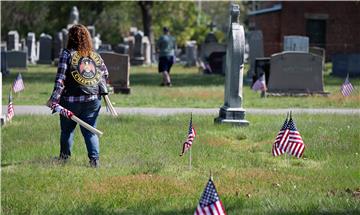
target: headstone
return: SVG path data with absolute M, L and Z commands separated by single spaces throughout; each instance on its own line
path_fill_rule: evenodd
M 27 49 L 26 40 L 27 39 L 23 38 L 20 40 L 20 50 L 22 51 L 26 51 L 27 53 Z
M 51 64 L 52 62 L 52 37 L 49 35 L 42 33 L 40 36 L 39 43 L 40 41 L 40 48 L 38 64 Z
M 32 64 L 34 64 L 35 63 L 37 59 L 36 58 L 36 42 L 35 33 L 31 32 L 30 31 L 27 35 L 26 44 L 27 42 L 28 52 L 28 61 Z
M 322 60 L 323 64 L 323 70 L 325 67 L 325 60 L 326 56 L 325 53 L 325 49 L 320 47 L 309 47 L 309 53 L 312 53 L 320 56 L 321 58 L 322 56 L 323 62 Z
M 304 36 L 284 36 L 284 51 L 288 51 L 305 52 L 309 52 L 309 38 Z
M 134 36 L 128 36 L 130 37 L 125 37 L 124 39 L 124 43 L 129 46 L 129 53 L 130 59 L 132 59 L 134 55 L 134 48 L 135 40 Z
M 255 74 L 255 62 L 256 58 L 259 58 L 264 57 L 264 50 L 263 39 L 263 35 L 261 30 L 256 30 L 254 31 L 249 31 L 248 35 L 249 53 L 250 69 L 247 76 L 249 78 L 253 77 Z
M 67 25 L 67 29 L 69 29 L 74 25 L 79 23 L 79 12 L 76 6 L 73 6 L 71 11 L 70 13 L 69 20 L 69 24 Z
M 323 93 L 323 70 L 322 57 L 311 53 L 299 52 L 281 52 L 283 53 L 272 54 L 270 61 L 270 74 L 268 86 L 268 92 L 271 93 Z
M 8 69 L 8 65 L 6 55 L 6 50 L 1 50 L 1 73 L 5 76 L 11 73 L 10 72 Z
M 135 35 L 134 54 L 134 58 L 143 58 L 143 45 L 142 41 L 143 37 L 143 33 L 141 31 L 137 31 L 139 32 Z
M 95 27 L 96 26 L 91 25 L 93 26 L 87 26 L 87 28 L 92 38 L 94 38 L 96 36 Z
M 12 51 L 10 50 L 14 50 L 18 51 L 19 49 L 19 35 L 17 31 L 11 31 L 8 33 L 7 46 L 7 50 Z
M 243 26 L 239 24 L 239 18 L 240 12 L 239 5 L 232 4 L 230 8 L 230 19 L 228 37 L 228 42 L 226 54 L 226 64 L 224 105 L 220 108 L 219 115 L 215 120 L 215 122 L 220 123 L 229 123 L 244 126 L 249 125 L 249 122 L 245 118 L 245 111 L 242 107 L 243 95 L 242 91 L 243 85 L 244 51 L 245 53 L 245 39 L 244 30 Z
M 99 52 L 111 52 L 112 51 L 112 47 L 111 44 L 101 44 L 98 49 Z
M 64 28 L 61 30 L 63 39 L 62 49 L 66 48 L 67 44 L 68 32 L 68 30 Z
M 93 46 L 95 50 L 98 50 L 102 44 L 102 42 L 100 38 L 100 34 L 97 34 L 93 39 Z
M 151 64 L 151 45 L 148 37 L 146 36 L 145 35 L 142 39 L 143 51 L 144 59 L 144 63 L 148 65 Z
M 64 41 L 63 38 L 63 34 L 60 30 L 60 32 L 55 33 L 53 43 L 53 58 L 55 59 L 59 58 L 60 53 L 62 49 Z
M 7 66 L 10 68 L 18 68 L 27 69 L 27 51 L 18 51 L 12 50 L 14 51 L 8 51 L 6 52 L 6 56 Z
M 130 27 L 130 31 L 129 32 L 130 36 L 135 36 L 138 31 L 137 27 Z
M 195 66 L 197 61 L 197 45 L 196 41 L 187 41 L 185 47 L 186 62 L 186 66 Z
M 113 48 L 114 52 L 115 52 L 119 54 L 129 54 L 129 45 L 125 44 L 118 44 Z
M 117 54 L 118 53 L 108 52 L 99 52 L 99 53 L 103 59 L 106 66 L 109 72 L 110 85 L 114 88 L 114 92 L 117 93 L 122 93 L 129 94 L 130 92 L 130 83 L 129 78 L 130 66 L 129 55 Z
M 350 77 L 360 77 L 360 53 L 354 53 L 352 54 L 336 54 L 332 56 L 332 64 L 333 62 L 332 73 L 333 75 L 341 77 L 346 77 L 348 73 Z
M 209 63 L 211 70 L 212 73 L 217 74 L 225 74 L 225 71 L 223 71 L 223 64 L 225 63 L 224 58 L 225 55 L 226 57 L 226 52 L 212 52 L 209 57 Z M 226 67 L 225 68 L 226 70 Z

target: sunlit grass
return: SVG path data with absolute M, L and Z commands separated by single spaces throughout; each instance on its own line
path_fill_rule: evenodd
M 192 116 L 197 135 L 192 150 L 192 169 L 189 170 L 189 152 L 183 157 L 178 157 L 183 143 L 186 137 L 189 115 L 181 115 L 158 117 L 134 116 L 121 116 L 115 119 L 108 116 L 100 116 L 98 128 L 105 132 L 101 139 L 101 168 L 95 169 L 88 167 L 85 145 L 79 131 L 76 131 L 73 155 L 70 162 L 64 165 L 54 160 L 59 151 L 59 124 L 57 116 L 15 116 L 13 122 L 2 128 L 2 162 L 1 195 L 2 214 L 192 214 L 197 204 L 211 171 L 220 196 L 229 214 L 356 214 L 360 211 L 360 198 L 353 193 L 359 188 L 360 174 L 359 170 L 360 162 L 360 127 L 358 115 L 299 115 L 293 116 L 306 145 L 305 158 L 297 159 L 283 156 L 275 158 L 271 156 L 271 145 L 285 116 L 249 115 L 250 127 L 236 127 L 225 125 L 218 125 L 213 123 L 214 116 Z
M 205 75 L 199 72 L 197 68 L 193 67 L 188 68 L 180 65 L 176 65 L 171 72 L 173 84 L 173 87 L 169 88 L 160 86 L 161 78 L 156 66 L 133 66 L 130 70 L 130 82 L 131 94 L 127 95 L 121 94 L 114 94 L 110 96 L 112 102 L 118 107 L 186 107 L 209 108 L 217 108 L 223 105 L 224 99 L 224 76 L 218 75 Z M 308 108 L 356 108 L 360 107 L 360 79 L 352 78 L 351 81 L 356 89 L 351 96 L 347 97 L 342 96 L 339 89 L 344 80 L 343 78 L 334 77 L 330 75 L 331 67 L 327 67 L 328 69 L 324 74 L 324 85 L 325 91 L 330 93 L 328 97 L 320 96 L 296 97 L 269 97 L 265 99 L 261 98 L 259 93 L 251 90 L 248 83 L 244 82 L 243 97 L 243 106 L 246 108 L 287 108 L 291 107 Z M 7 97 L 10 87 L 18 72 L 22 73 L 26 89 L 18 94 L 14 95 L 14 105 L 42 105 L 46 103 L 53 89 L 53 83 L 56 72 L 56 67 L 43 65 L 29 66 L 28 70 L 24 71 L 12 69 L 10 76 L 3 78 L 3 104 L 7 103 Z

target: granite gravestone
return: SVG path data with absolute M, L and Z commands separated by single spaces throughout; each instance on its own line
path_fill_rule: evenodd
M 141 65 L 143 64 L 145 59 L 144 56 L 142 38 L 143 40 L 143 33 L 140 31 L 138 31 L 135 35 L 134 37 L 135 41 L 133 51 L 133 57 L 129 60 L 131 60 L 131 64 L 136 65 Z
M 322 57 L 311 53 L 299 52 L 283 52 L 272 55 L 270 61 L 270 74 L 268 86 L 268 92 L 271 93 L 319 93 L 323 93 L 323 76 L 322 72 L 323 70 Z
M 143 48 L 144 62 L 144 63 L 148 65 L 151 64 L 151 45 L 148 37 L 146 36 L 145 35 L 142 39 Z
M 117 44 L 114 48 L 114 52 L 121 54 L 129 54 L 129 45 L 123 44 Z
M 309 38 L 304 36 L 284 36 L 284 51 L 289 51 L 304 52 L 308 53 L 309 51 Z
M 42 33 L 40 36 L 40 48 L 38 64 L 51 64 L 52 62 L 52 37 L 49 35 Z
M 228 37 L 228 42 L 226 54 L 226 64 L 224 105 L 220 108 L 219 115 L 215 120 L 215 122 L 220 123 L 229 123 L 244 126 L 249 125 L 249 122 L 245 118 L 245 111 L 242 107 L 243 95 L 242 91 L 243 89 L 243 71 L 244 63 L 245 43 L 245 39 L 244 30 L 243 26 L 239 24 L 239 18 L 240 12 L 239 5 L 232 4 L 230 8 L 230 19 Z
M 28 32 L 26 41 L 28 49 L 28 60 L 31 64 L 35 64 L 37 59 L 36 56 L 36 42 L 35 33 L 31 32 Z
M 79 12 L 76 6 L 73 6 L 71 11 L 70 13 L 69 20 L 69 24 L 67 25 L 67 29 L 69 29 L 74 25 L 79 23 Z
M 309 53 L 311 53 L 321 56 L 323 60 L 323 67 L 325 67 L 325 60 L 326 56 L 325 53 L 325 49 L 320 47 L 309 47 Z
M 258 30 L 254 30 L 256 31 L 249 31 L 248 36 L 249 51 L 250 71 L 249 71 L 247 76 L 248 78 L 252 78 L 255 74 L 255 64 L 256 58 L 260 58 L 264 57 L 263 35 L 262 32 L 263 31 Z
M 67 44 L 68 30 L 64 28 L 61 30 L 63 39 L 62 49 L 66 48 Z
M 186 64 L 184 65 L 191 67 L 189 66 L 194 66 L 196 65 L 197 57 L 197 46 L 196 41 L 186 41 L 185 50 L 186 60 Z
M 129 75 L 130 69 L 129 56 L 127 55 L 119 54 L 112 52 L 99 52 L 99 53 L 103 59 L 105 64 L 106 65 L 109 72 L 110 85 L 114 88 L 114 93 L 119 93 L 117 92 L 128 94 L 130 93 L 130 86 Z
M 350 77 L 360 77 L 360 53 L 353 53 L 351 54 L 336 54 L 332 56 L 333 67 L 332 68 L 332 74 L 336 76 L 342 77 L 346 77 L 348 73 Z
M 95 30 L 95 26 L 91 25 L 93 26 L 87 26 L 87 28 L 92 38 L 94 38 L 96 36 L 95 32 L 96 34 Z
M 63 45 L 64 41 L 63 38 L 63 34 L 60 30 L 60 32 L 55 33 L 53 43 L 53 55 L 54 59 L 58 59 L 61 51 L 63 49 L 61 48 L 65 46 Z
M 10 68 L 18 68 L 27 69 L 27 51 L 18 51 L 12 50 L 14 51 L 8 51 L 6 52 L 6 56 L 7 66 Z
M 18 51 L 20 47 L 18 46 L 20 46 L 19 41 L 19 35 L 17 31 L 11 31 L 9 32 L 8 33 L 7 46 L 7 50 L 9 51 L 13 50 Z

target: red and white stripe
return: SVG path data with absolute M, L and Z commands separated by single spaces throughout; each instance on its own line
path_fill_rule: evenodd
M 197 207 L 195 211 L 194 215 L 226 215 L 226 214 L 225 210 L 221 201 L 217 201 L 214 203 L 209 205 L 202 208 L 200 204 Z

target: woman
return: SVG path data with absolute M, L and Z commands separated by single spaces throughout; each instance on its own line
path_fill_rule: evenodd
M 101 106 L 101 95 L 107 94 L 106 84 L 108 76 L 108 71 L 100 55 L 94 52 L 92 46 L 92 42 L 90 34 L 85 26 L 77 24 L 69 28 L 67 46 L 60 55 L 54 89 L 47 104 L 50 108 L 55 104 L 59 104 L 65 108 L 73 112 L 73 114 L 90 125 L 96 128 L 96 122 Z M 73 144 L 74 132 L 77 123 L 61 115 L 60 116 L 60 125 L 61 129 L 60 140 L 60 160 L 67 161 L 70 157 Z M 88 154 L 90 167 L 99 167 L 99 140 L 98 136 L 92 133 L 85 128 L 80 126 L 82 134 L 84 138 Z

